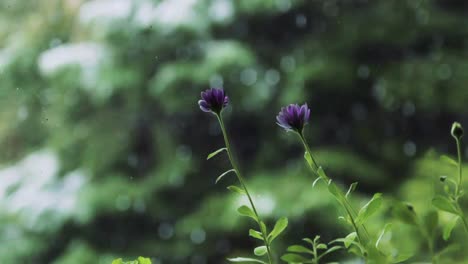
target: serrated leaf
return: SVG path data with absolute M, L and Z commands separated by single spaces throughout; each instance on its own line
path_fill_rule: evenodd
M 347 197 L 353 192 L 354 192 L 358 184 L 358 182 L 355 182 L 351 184 L 346 194 L 345 193 L 345 197 Z
M 265 246 L 258 246 L 260 247 L 256 247 L 254 250 L 254 254 L 257 256 L 262 256 L 266 254 L 267 252 L 267 247 Z
M 288 219 L 284 217 L 282 218 L 280 218 L 276 223 L 273 229 L 269 235 L 268 236 L 268 240 L 270 243 L 279 235 L 284 231 L 288 224 Z
M 458 166 L 458 162 L 456 161 L 452 158 L 446 155 L 441 155 L 440 158 L 440 160 L 446 163 L 457 167 Z
M 371 216 L 378 211 L 382 203 L 381 193 L 376 193 L 368 203 L 361 208 L 355 221 L 356 223 L 361 224 L 365 222 Z
M 250 236 L 263 241 L 264 240 L 262 235 L 261 232 L 255 231 L 257 230 L 250 229 L 249 232 L 249 236 Z
M 215 182 L 216 185 L 218 182 L 219 181 L 226 175 L 231 172 L 235 172 L 233 173 L 237 172 L 233 169 L 229 170 L 223 173 L 219 176 L 218 177 Z
M 263 261 L 258 259 L 242 257 L 237 257 L 235 258 L 228 258 L 228 261 L 238 263 L 260 263 L 267 264 Z
M 237 209 L 238 213 L 244 216 L 250 217 L 256 221 L 258 221 L 256 214 L 255 214 L 251 208 L 245 205 L 242 205 Z
M 387 223 L 382 230 L 375 244 L 375 246 L 380 252 L 379 246 L 381 241 L 385 234 L 389 232 L 391 228 L 392 225 L 389 223 Z M 385 253 L 384 251 L 383 253 Z
M 439 195 L 438 195 L 434 197 L 432 201 L 433 206 L 434 206 L 440 210 L 451 213 L 456 215 L 460 214 L 459 213 L 456 208 L 450 200 L 446 197 Z
M 224 147 L 225 148 L 221 148 L 211 153 L 207 156 L 207 160 L 208 160 L 217 155 L 223 151 L 227 151 L 228 150 Z
M 227 189 L 235 193 L 239 194 L 244 195 L 246 194 L 244 190 L 236 186 L 232 185 L 230 186 L 228 186 Z
M 284 255 L 280 258 L 284 261 L 290 263 L 306 263 L 310 260 L 300 255 L 291 253 L 289 253 Z
M 450 237 L 453 229 L 456 225 L 459 218 L 459 216 L 455 216 L 455 217 L 451 219 L 448 223 L 444 225 L 443 232 L 443 239 L 447 241 Z
M 293 246 L 289 246 L 287 249 L 288 252 L 299 253 L 313 254 L 315 253 L 311 250 L 301 245 L 291 245 Z

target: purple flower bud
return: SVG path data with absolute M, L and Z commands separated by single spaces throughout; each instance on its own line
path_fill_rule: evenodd
M 306 103 L 301 106 L 297 104 L 291 104 L 282 108 L 277 117 L 277 124 L 283 128 L 288 131 L 292 130 L 301 133 L 304 127 L 308 122 L 310 115 L 310 110 Z
M 223 109 L 223 108 L 227 106 L 229 102 L 229 98 L 228 97 L 225 93 L 223 89 L 214 88 L 210 88 L 200 94 L 202 99 L 198 101 L 198 104 L 201 110 L 205 112 L 212 112 L 216 114 L 220 114 Z

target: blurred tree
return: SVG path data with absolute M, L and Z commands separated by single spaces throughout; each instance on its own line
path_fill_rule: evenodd
M 0 156 L 4 167 L 0 172 L 0 263 L 110 263 L 115 256 L 149 256 L 157 263 L 219 263 L 228 255 L 248 249 L 253 241 L 246 236 L 247 223 L 238 220 L 233 209 L 241 200 L 224 192 L 222 186 L 214 186 L 214 179 L 228 164 L 221 156 L 207 163 L 203 156 L 221 145 L 222 140 L 213 120 L 200 113 L 196 103 L 200 91 L 211 86 L 224 86 L 232 100 L 228 125 L 241 161 L 260 206 L 260 213 L 272 219 L 287 214 L 291 223 L 284 243 L 320 233 L 325 240 L 342 233 L 331 198 L 323 199 L 325 191 L 319 187 L 311 189 L 312 178 L 303 167 L 300 146 L 276 127 L 274 118 L 282 104 L 307 101 L 312 110 L 312 120 L 307 132 L 320 160 L 345 184 L 360 180 L 358 202 L 367 194 L 377 190 L 398 198 L 412 200 L 427 212 L 431 195 L 425 191 L 439 171 L 431 169 L 433 165 L 424 153 L 432 146 L 441 151 L 453 151 L 448 130 L 454 117 L 466 124 L 467 64 L 463 59 L 467 54 L 467 6 L 464 1 L 416 0 L 397 1 L 209 0 L 77 0 L 21 1 L 0 1 Z M 424 242 L 412 238 L 401 240 L 401 246 L 417 250 Z M 375 220 L 375 228 L 383 226 L 383 217 Z

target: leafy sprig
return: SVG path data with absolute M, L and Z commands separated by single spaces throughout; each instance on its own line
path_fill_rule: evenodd
M 313 240 L 309 238 L 303 238 L 303 241 L 306 241 L 305 245 L 292 245 L 287 248 L 288 253 L 282 256 L 281 259 L 289 263 L 305 263 L 318 264 L 320 260 L 325 256 L 331 253 L 344 248 L 341 246 L 330 246 L 326 244 L 320 242 L 320 236 L 317 235 Z
M 240 215 L 248 217 L 255 221 L 258 226 L 258 230 L 250 229 L 248 235 L 260 241 L 264 244 L 253 249 L 253 252 L 256 257 L 244 257 L 228 258 L 229 262 L 242 263 L 267 263 L 271 264 L 275 262 L 271 248 L 272 243 L 286 228 L 288 224 L 287 218 L 282 218 L 278 220 L 271 231 L 270 233 L 265 223 L 260 217 L 248 189 L 244 179 L 233 156 L 225 126 L 222 116 L 222 112 L 215 113 L 221 129 L 226 147 L 219 149 L 208 155 L 207 160 L 225 151 L 227 154 L 232 167 L 232 168 L 218 176 L 215 183 L 217 183 L 232 172 L 237 176 L 240 186 L 233 185 L 226 187 L 231 191 L 241 195 L 245 195 L 248 199 L 250 205 L 243 205 L 238 208 L 237 211 Z M 266 260 L 258 257 L 266 257 Z
M 444 176 L 440 177 L 440 181 L 444 186 L 444 194 L 436 194 L 432 201 L 432 205 L 441 211 L 449 213 L 453 215 L 452 221 L 445 227 L 443 239 L 448 240 L 453 229 L 458 221 L 461 221 L 464 228 L 468 236 L 468 221 L 460 205 L 460 200 L 465 194 L 462 183 L 463 181 L 462 160 L 461 147 L 461 140 L 463 136 L 463 128 L 458 122 L 454 122 L 451 131 L 452 136 L 455 140 L 457 149 L 457 162 L 448 156 L 444 155 L 440 158 L 444 161 L 457 167 L 458 177 L 448 177 Z

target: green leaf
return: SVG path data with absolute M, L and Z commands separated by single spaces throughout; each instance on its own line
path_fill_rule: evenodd
M 456 225 L 459 218 L 460 218 L 459 216 L 455 216 L 455 217 L 451 219 L 448 223 L 444 225 L 443 232 L 443 239 L 447 241 L 450 237 L 453 229 Z
M 258 246 L 260 247 L 256 247 L 254 250 L 254 254 L 257 256 L 262 256 L 266 254 L 267 252 L 267 247 L 265 246 Z
M 308 263 L 309 261 L 310 260 L 302 256 L 296 254 L 290 253 L 284 255 L 280 258 L 284 261 L 290 263 Z
M 246 194 L 244 190 L 236 186 L 232 185 L 233 186 L 228 186 L 227 189 L 235 193 L 239 194 L 244 195 Z
M 139 258 L 138 256 L 138 260 L 139 264 L 151 264 L 151 260 L 149 258 L 145 258 L 140 256 Z
M 416 214 L 412 206 L 405 204 L 401 202 L 396 202 L 391 206 L 393 207 L 392 212 L 393 216 L 403 222 L 410 225 L 417 226 L 418 222 Z
M 458 166 L 458 162 L 453 159 L 450 157 L 446 155 L 441 155 L 440 158 L 440 160 L 446 163 L 457 167 Z
M 225 148 L 221 148 L 211 153 L 207 156 L 207 160 L 208 160 L 217 155 L 223 151 L 227 151 L 228 150 L 224 147 Z
M 311 250 L 301 245 L 291 245 L 293 246 L 289 246 L 287 249 L 288 252 L 299 253 L 313 254 L 315 253 Z
M 255 231 L 257 230 L 250 229 L 249 232 L 249 236 L 256 238 L 263 241 L 264 240 L 262 235 L 261 232 Z
M 325 244 L 323 243 L 319 243 L 321 244 L 318 244 L 316 248 L 319 249 L 326 249 L 329 247 Z
M 282 218 L 280 218 L 276 223 L 273 229 L 269 235 L 268 236 L 268 240 L 270 243 L 279 235 L 284 231 L 288 224 L 288 219 L 284 217 Z
M 355 240 L 357 236 L 357 233 L 355 232 L 353 232 L 349 234 L 344 238 L 343 242 L 346 248 L 349 248 L 353 243 Z
M 318 243 L 320 239 L 320 235 L 316 235 L 314 238 L 314 241 L 313 239 L 314 244 L 317 244 Z
M 260 227 L 263 233 L 266 234 L 267 233 L 267 229 L 265 223 L 262 221 L 260 221 Z
M 438 257 L 451 253 L 455 252 L 459 250 L 461 246 L 458 244 L 453 243 L 451 244 L 450 244 L 441 250 L 436 254 L 436 257 Z
M 459 213 L 456 208 L 450 200 L 446 197 L 440 195 L 436 195 L 433 199 L 432 202 L 433 206 L 434 206 L 440 210 L 451 213 L 457 215 L 459 215 Z
M 241 263 L 260 263 L 267 264 L 264 261 L 252 258 L 238 257 L 234 258 L 228 258 L 228 261 L 232 262 Z
M 140 256 L 137 260 L 125 262 L 121 258 L 113 260 L 112 264 L 151 264 L 151 260 L 149 258 L 145 258 Z
M 251 218 L 258 222 L 257 216 L 256 215 L 251 208 L 245 205 L 243 205 L 237 209 L 238 213 L 244 216 L 250 217 Z
M 392 263 L 399 263 L 403 262 L 407 260 L 413 256 L 413 254 L 407 253 L 401 253 L 403 254 L 398 254 L 392 261 Z
M 225 175 L 226 175 L 231 172 L 237 172 L 233 169 L 229 170 L 225 172 L 219 176 L 218 177 L 215 182 L 216 185 L 220 179 L 221 180 Z
M 314 246 L 314 242 L 309 238 L 303 238 L 302 240 L 308 243 L 312 246 Z
M 368 203 L 361 208 L 356 219 L 356 223 L 361 224 L 363 223 L 371 216 L 376 212 L 377 212 L 380 207 L 382 203 L 381 193 L 376 193 Z
M 353 192 L 354 192 L 358 184 L 358 182 L 355 182 L 351 184 L 345 196 L 346 197 L 347 197 Z
M 375 246 L 378 250 L 382 252 L 379 248 L 380 242 L 382 238 L 383 238 L 386 233 L 390 232 L 391 227 L 392 227 L 391 223 L 387 223 L 382 230 L 375 244 Z M 385 253 L 384 251 L 383 253 Z
M 321 254 L 319 258 L 320 258 L 335 251 L 342 249 L 342 246 L 334 246 L 328 249 L 328 250 Z

